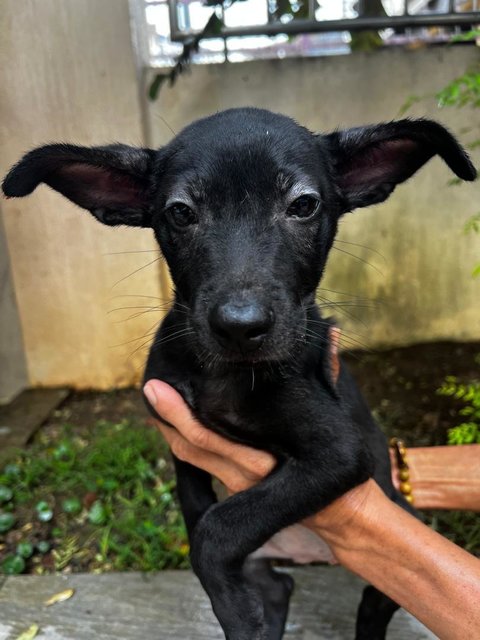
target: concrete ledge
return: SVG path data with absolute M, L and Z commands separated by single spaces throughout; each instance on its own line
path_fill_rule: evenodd
M 24 391 L 8 404 L 0 407 L 0 463 L 4 460 L 8 460 L 11 455 L 10 450 L 25 446 L 32 436 L 49 416 L 68 396 L 70 390 L 61 388 L 52 389 L 29 389 Z
M 209 602 L 192 572 L 166 571 L 147 575 L 135 573 L 91 575 L 19 576 L 7 578 L 0 590 L 0 640 L 14 640 L 34 623 L 41 627 L 36 639 L 61 640 L 210 640 L 223 640 L 223 635 L 211 611 Z M 316 567 L 296 568 L 288 571 L 295 577 L 297 587 L 293 600 L 285 640 L 348 640 L 353 638 L 355 614 L 363 584 L 360 580 L 339 567 Z M 436 637 L 405 612 L 397 612 L 389 628 L 388 640 L 430 640 Z M 75 589 L 74 597 L 46 608 L 43 603 L 54 594 L 68 588 Z

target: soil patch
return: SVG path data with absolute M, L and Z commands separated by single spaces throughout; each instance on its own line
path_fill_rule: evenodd
M 463 421 L 457 414 L 461 405 L 451 398 L 439 396 L 436 392 L 447 375 L 453 375 L 465 383 L 480 379 L 480 342 L 466 343 L 441 342 L 441 343 L 424 344 L 372 353 L 354 352 L 345 355 L 344 359 L 355 377 L 373 413 L 387 436 L 395 436 L 403 438 L 408 446 L 429 446 L 446 444 L 446 434 L 448 429 Z

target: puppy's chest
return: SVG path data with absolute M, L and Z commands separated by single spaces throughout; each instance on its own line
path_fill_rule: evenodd
M 193 392 L 195 413 L 200 420 L 218 433 L 236 441 L 258 447 L 278 450 L 283 448 L 285 437 L 284 417 L 280 409 L 283 392 L 282 385 L 260 384 L 255 388 L 255 381 L 249 378 L 233 381 L 228 378 L 219 377 L 202 380 L 194 386 Z

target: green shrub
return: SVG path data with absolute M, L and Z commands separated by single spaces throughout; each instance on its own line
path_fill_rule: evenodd
M 459 382 L 455 376 L 447 376 L 443 384 L 437 391 L 438 395 L 452 397 L 460 401 L 463 406 L 458 412 L 460 416 L 466 416 L 467 420 L 448 430 L 448 444 L 456 445 L 480 443 L 480 382 L 473 382 L 466 384 Z

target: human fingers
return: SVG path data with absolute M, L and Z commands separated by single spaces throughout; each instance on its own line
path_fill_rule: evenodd
M 275 458 L 269 453 L 234 443 L 222 437 L 205 427 L 195 418 L 179 393 L 165 382 L 157 380 L 149 380 L 144 388 L 145 394 L 155 410 L 162 419 L 175 427 L 182 436 L 192 445 L 201 450 L 215 454 L 233 463 L 247 474 L 250 480 L 259 480 L 269 474 L 273 469 L 276 463 Z
M 155 421 L 155 423 L 169 445 L 173 453 L 178 459 L 191 464 L 205 471 L 219 480 L 226 486 L 230 494 L 245 490 L 257 483 L 260 478 L 255 477 L 239 467 L 234 463 L 217 454 L 202 449 L 192 444 L 178 431 L 174 428 L 170 427 L 159 421 Z

